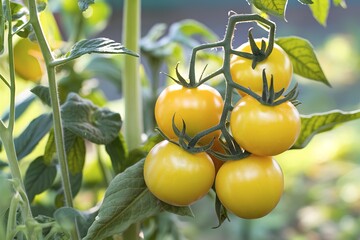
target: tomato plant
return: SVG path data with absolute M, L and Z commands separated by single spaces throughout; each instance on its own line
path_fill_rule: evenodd
M 307 40 L 297 37 L 275 37 L 275 23 L 259 14 L 240 14 L 230 12 L 223 40 L 201 23 L 191 20 L 178 21 L 168 27 L 163 24 L 155 25 L 140 42 L 140 0 L 125 0 L 123 10 L 122 44 L 105 37 L 91 38 L 106 28 L 111 16 L 118 1 L 92 0 L 64 1 L 0 0 L 0 106 L 3 113 L 0 118 L 0 187 L 3 191 L 0 207 L 6 214 L 0 214 L 0 239 L 57 239 L 86 240 L 116 238 L 137 240 L 142 233 L 146 239 L 182 238 L 176 219 L 164 212 L 185 216 L 194 216 L 191 208 L 205 205 L 207 215 L 209 207 L 205 204 L 189 206 L 210 192 L 211 197 L 204 198 L 204 202 L 215 200 L 215 210 L 220 226 L 228 217 L 226 209 L 243 218 L 258 218 L 267 214 L 275 207 L 283 191 L 282 171 L 272 156 L 288 149 L 305 147 L 315 134 L 330 130 L 337 124 L 360 118 L 359 111 L 350 112 L 336 111 L 300 116 L 296 109 L 298 88 L 287 90 L 293 72 L 301 77 L 330 85 L 319 64 L 312 46 Z M 233 47 L 236 26 L 243 23 L 256 23 L 263 26 L 268 35 L 263 42 L 252 37 L 252 30 L 248 29 L 248 40 L 238 48 Z M 175 85 L 167 87 L 159 72 L 189 62 L 183 69 L 189 73 L 184 79 L 176 69 Z M 252 5 L 268 13 L 284 17 L 287 1 L 276 4 L 276 9 L 259 1 L 253 1 Z M 117 93 L 109 92 L 102 80 L 109 80 Z M 311 11 L 320 11 L 319 2 L 313 1 Z M 343 194 L 347 200 L 355 195 Z M 112 54 L 105 57 L 95 53 Z M 32 81 L 18 81 L 19 77 Z M 155 118 L 160 132 L 156 132 Z M 119 58 L 114 54 L 127 55 Z M 120 29 L 117 22 L 114 29 Z M 159 90 L 166 88 L 159 96 Z M 250 82 L 243 81 L 242 75 Z M 310 5 L 310 1 L 300 1 Z M 105 31 L 112 34 L 117 31 Z
M 281 153 L 289 149 L 295 142 L 300 134 L 301 126 L 300 116 L 298 110 L 288 101 L 275 106 L 267 106 L 262 104 L 251 96 L 245 96 L 237 103 L 231 114 L 230 121 L 230 128 L 233 136 L 237 143 L 246 150 L 252 153 L 263 156 L 273 156 Z
M 285 51 L 278 45 L 275 42 L 271 54 L 264 60 L 256 64 L 255 68 L 252 67 L 253 61 L 252 59 L 248 59 L 234 54 L 231 58 L 230 66 L 230 70 L 233 81 L 243 86 L 251 89 L 252 91 L 257 92 L 261 91 L 263 87 L 262 74 L 263 69 L 265 69 L 267 74 L 268 84 L 270 85 L 271 74 L 274 79 L 274 90 L 279 91 L 283 89 L 285 90 L 289 87 L 293 74 L 293 67 L 289 57 Z M 236 49 L 236 51 L 248 53 L 252 52 L 251 46 L 249 42 L 246 42 Z M 265 45 L 269 42 L 262 39 L 255 39 L 257 47 L 261 48 L 262 40 Z M 243 91 L 239 91 L 240 95 L 245 95 Z
M 175 126 L 180 130 L 182 130 L 184 121 L 186 128 L 186 134 L 192 137 L 201 132 L 215 126 L 219 123 L 222 113 L 224 104 L 220 93 L 215 89 L 205 84 L 195 88 L 188 88 L 177 84 L 175 85 L 171 85 L 164 89 L 157 99 L 155 107 L 155 118 L 159 128 L 169 139 L 176 139 L 177 137 L 173 129 L 172 119 L 174 118 Z M 220 134 L 220 131 L 215 131 L 199 140 L 199 144 L 208 144 L 213 138 L 217 138 Z
M 252 155 L 246 158 L 238 160 L 228 161 L 222 165 L 217 174 L 215 182 L 215 187 L 217 195 L 223 205 L 234 214 L 242 218 L 249 219 L 259 218 L 265 216 L 276 207 L 283 193 L 284 184 L 283 173 L 278 163 L 272 157 Z
M 205 152 L 194 154 L 187 152 L 177 145 L 166 140 L 164 140 L 153 147 L 145 159 L 144 170 L 144 179 L 150 191 L 161 200 L 167 203 L 178 206 L 184 206 L 189 205 L 207 194 L 214 182 L 215 170 L 214 165 L 210 157 Z

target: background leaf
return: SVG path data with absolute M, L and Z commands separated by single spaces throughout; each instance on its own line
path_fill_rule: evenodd
M 62 106 L 62 116 L 64 124 L 64 128 L 68 129 L 75 134 L 96 144 L 108 144 L 117 137 L 121 127 L 122 123 L 120 115 L 105 108 L 99 108 L 90 101 L 82 98 L 78 95 L 74 93 L 70 93 L 66 101 Z
M 326 23 L 329 12 L 330 6 L 330 0 L 317 0 L 313 2 L 313 4 L 308 5 L 314 17 L 321 25 L 326 26 Z
M 25 93 L 23 95 L 19 96 L 19 97 L 16 102 L 15 111 L 15 120 L 19 118 L 26 110 L 31 104 L 34 101 L 35 97 L 34 95 Z M 4 121 L 7 121 L 9 117 L 9 111 L 6 111 L 3 115 L 1 119 Z
M 41 156 L 36 159 L 32 161 L 27 170 L 24 180 L 25 187 L 30 203 L 37 194 L 41 193 L 51 187 L 55 179 L 57 172 L 56 166 L 51 164 L 49 165 L 44 162 L 44 158 Z
M 285 12 L 287 4 L 287 0 L 251 0 L 251 1 L 256 8 L 266 13 L 285 18 Z
M 117 174 L 123 172 L 125 169 L 125 162 L 128 156 L 128 153 L 126 144 L 124 139 L 122 135 L 120 135 L 120 136 L 116 138 L 111 142 L 110 143 L 105 145 L 106 152 L 107 152 L 110 157 L 113 169 L 116 175 Z
M 281 38 L 277 38 L 276 42 L 289 56 L 293 65 L 294 73 L 306 78 L 313 80 L 322 82 L 329 86 L 331 86 L 327 79 L 318 61 L 315 53 L 311 44 L 305 39 L 297 37 L 283 37 Z
M 29 125 L 27 127 L 14 141 L 17 154 L 18 160 L 20 160 L 27 155 L 33 151 L 33 150 L 37 145 L 40 140 L 48 133 L 52 126 L 52 115 L 50 114 L 43 114 L 31 121 Z
M 136 222 L 140 222 L 145 219 L 171 207 L 169 205 L 162 202 L 152 195 L 147 188 L 143 178 L 143 168 L 144 160 L 143 160 L 126 169 L 123 173 L 116 176 L 112 181 L 107 189 L 103 203 L 99 209 L 99 213 L 94 222 L 89 229 L 88 233 L 84 240 L 97 239 L 102 239 L 115 234 L 121 233 L 125 230 L 132 224 Z M 172 212 L 187 216 L 192 215 L 191 210 L 187 207 L 175 207 L 171 206 Z
M 327 131 L 333 129 L 336 125 L 360 118 L 360 111 L 349 112 L 345 112 L 337 110 L 331 112 L 315 114 L 307 116 L 301 116 L 301 132 L 299 137 L 297 141 L 292 148 L 295 149 L 300 149 L 305 147 L 316 134 Z
M 49 90 L 49 88 L 41 85 L 38 85 L 32 89 L 31 88 L 31 92 L 37 96 L 42 102 L 49 106 L 51 106 L 51 100 Z
M 93 0 L 78 0 L 78 5 L 80 10 L 83 11 L 87 10 L 87 8 L 88 8 L 90 4 L 94 4 L 95 1 Z
M 311 0 L 298 0 L 300 3 L 305 4 L 311 4 L 314 2 Z

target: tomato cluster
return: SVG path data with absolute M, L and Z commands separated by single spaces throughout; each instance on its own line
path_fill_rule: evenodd
M 283 93 L 289 87 L 293 72 L 291 61 L 284 51 L 275 42 L 271 54 L 262 60 L 254 66 L 252 59 L 248 59 L 236 54 L 231 55 L 229 70 L 232 82 L 242 87 L 236 88 L 241 96 L 240 100 L 233 106 L 226 97 L 223 99 L 217 90 L 205 84 L 193 87 L 176 84 L 168 87 L 158 97 L 155 108 L 155 117 L 159 129 L 167 139 L 156 145 L 150 152 L 145 160 L 144 173 L 144 179 L 150 191 L 161 200 L 172 205 L 182 206 L 191 204 L 205 195 L 213 185 L 218 198 L 224 207 L 239 217 L 249 219 L 263 217 L 275 208 L 281 197 L 284 186 L 283 173 L 279 165 L 273 157 L 289 149 L 295 142 L 299 135 L 301 126 L 299 113 L 296 108 Z M 246 43 L 234 51 L 251 53 L 253 47 Z M 254 44 L 263 50 L 266 42 L 255 39 Z M 242 157 L 234 157 L 239 148 Z M 192 145 L 192 140 L 198 136 L 196 143 Z M 246 93 L 246 88 L 252 91 Z M 184 142 L 189 144 L 184 148 Z M 226 130 L 227 137 L 223 137 Z

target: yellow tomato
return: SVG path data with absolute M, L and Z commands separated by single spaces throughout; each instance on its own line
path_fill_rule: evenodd
M 254 155 L 250 155 L 249 157 L 240 160 L 228 161 L 221 166 L 216 176 L 215 187 L 217 195 L 223 206 L 231 212 L 239 217 L 247 219 L 253 219 L 263 217 L 272 211 L 278 203 L 282 195 L 284 186 L 283 174 L 281 169 L 276 160 L 271 157 L 263 157 Z
M 190 205 L 208 193 L 213 184 L 215 176 L 215 169 L 212 161 L 208 154 L 204 153 L 191 154 L 177 145 L 166 140 L 164 140 L 153 147 L 145 159 L 144 168 L 144 176 L 145 182 L 149 190 L 159 199 L 171 205 L 182 206 Z

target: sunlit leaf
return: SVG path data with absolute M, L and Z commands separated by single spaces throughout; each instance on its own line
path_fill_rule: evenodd
M 120 115 L 105 108 L 100 108 L 96 106 L 90 101 L 82 98 L 78 95 L 74 93 L 70 93 L 66 101 L 62 106 L 62 115 L 64 127 L 72 132 L 77 135 L 94 143 L 101 144 L 108 144 L 117 137 L 121 127 L 122 123 Z
M 289 56 L 293 65 L 294 73 L 306 78 L 324 83 L 329 86 L 331 86 L 327 79 L 318 61 L 315 53 L 311 44 L 305 39 L 297 37 L 283 37 L 275 40 L 277 44 L 284 49 L 284 50 Z
M 347 8 L 347 5 L 345 0 L 333 0 L 334 5 L 337 6 L 341 6 L 343 8 Z
M 76 135 L 73 143 L 71 147 L 67 152 L 67 158 L 69 170 L 73 175 L 77 174 L 82 172 L 85 162 L 85 159 L 86 151 L 84 139 Z
M 143 176 L 143 167 L 144 161 L 141 161 L 136 164 L 128 168 L 122 173 L 118 175 L 112 180 L 105 194 L 104 200 L 99 210 L 99 213 L 94 222 L 89 229 L 88 233 L 84 240 L 97 239 L 102 239 L 115 234 L 121 233 L 134 223 L 139 222 L 162 211 L 171 209 L 171 212 L 186 216 L 192 216 L 191 210 L 187 207 L 178 207 L 170 206 L 162 202 L 152 195 L 147 188 Z
M 56 166 L 51 164 L 49 165 L 44 162 L 44 158 L 41 156 L 36 159 L 32 161 L 27 170 L 25 176 L 24 181 L 26 192 L 30 202 L 34 199 L 35 195 L 41 193 L 51 187 L 55 179 L 57 172 Z
M 29 125 L 27 127 L 14 141 L 18 159 L 20 160 L 21 159 L 33 151 L 33 149 L 37 146 L 39 142 L 49 131 L 52 126 L 52 115 L 48 114 L 43 114 L 31 121 Z
M 48 139 L 45 148 L 43 158 L 45 164 L 50 165 L 53 160 L 54 156 L 56 153 L 56 149 L 54 133 L 53 129 L 51 129 L 49 133 Z
M 279 16 L 285 18 L 285 13 L 287 4 L 287 0 L 251 0 L 251 3 L 258 9 L 268 14 L 273 14 L 271 15 Z
M 297 149 L 304 148 L 316 134 L 331 130 L 336 126 L 343 123 L 353 120 L 360 119 L 360 111 L 349 112 L 345 112 L 337 110 L 333 111 L 324 113 L 319 113 L 311 115 L 305 116 L 301 116 L 301 132 L 299 137 L 297 141 L 292 148 Z
M 313 4 L 308 5 L 314 17 L 321 25 L 326 26 L 326 23 L 330 7 L 330 0 L 317 0 L 313 2 Z
M 94 38 L 96 39 L 92 39 L 82 40 L 78 42 L 73 46 L 69 52 L 67 52 L 63 58 L 57 59 L 57 64 L 62 64 L 66 62 L 70 61 L 79 57 L 86 54 L 96 53 L 109 54 L 126 54 L 134 56 L 137 56 L 137 54 L 127 49 L 121 44 L 110 39 L 106 38 Z

